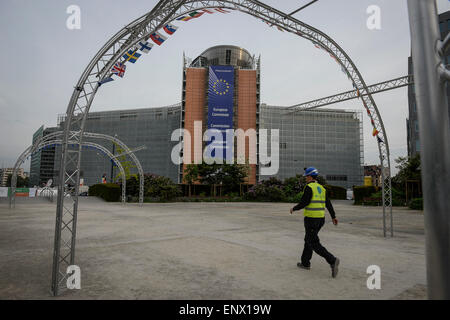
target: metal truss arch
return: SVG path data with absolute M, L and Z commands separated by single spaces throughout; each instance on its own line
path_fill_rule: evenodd
M 392 209 L 389 149 L 387 135 L 378 109 L 361 74 L 354 63 L 343 49 L 332 39 L 324 33 L 282 12 L 256 0 L 232 0 L 216 1 L 184 0 L 160 0 L 150 12 L 135 20 L 116 33 L 99 51 L 87 66 L 75 87 L 67 108 L 65 125 L 62 140 L 62 154 L 60 176 L 61 185 L 58 194 L 58 200 L 55 230 L 55 243 L 52 285 L 53 294 L 57 295 L 61 284 L 67 276 L 60 263 L 66 261 L 66 254 L 70 256 L 70 264 L 74 263 L 76 233 L 76 221 L 78 202 L 78 183 L 80 176 L 81 144 L 84 134 L 85 125 L 91 105 L 100 86 L 100 82 L 111 75 L 111 69 L 117 61 L 123 62 L 125 52 L 134 47 L 140 40 L 147 40 L 150 35 L 177 18 L 195 10 L 214 8 L 226 8 L 244 13 L 263 20 L 310 41 L 324 49 L 346 70 L 354 85 L 360 90 L 365 90 L 368 94 L 360 97 L 371 119 L 373 126 L 378 130 L 382 137 L 382 142 L 378 141 L 383 182 L 383 211 L 384 235 L 386 235 L 385 213 L 386 207 L 390 209 L 391 217 L 391 235 L 393 234 L 392 223 Z M 75 151 L 67 149 L 69 141 L 79 141 L 79 149 Z M 70 243 L 67 253 L 61 253 L 61 242 Z M 73 164 L 76 168 L 75 172 L 66 172 L 66 164 Z M 65 184 L 74 185 L 76 190 L 64 189 Z M 68 205 L 65 195 L 75 194 Z
M 37 151 L 53 145 L 61 145 L 62 140 L 51 140 L 47 139 L 39 142 L 38 144 L 28 147 L 21 155 L 18 159 L 14 168 L 13 173 L 11 180 L 11 193 L 9 199 L 9 207 L 14 209 L 15 205 L 15 197 L 17 185 L 17 170 L 24 161 L 32 154 Z M 122 165 L 112 153 L 106 148 L 96 143 L 88 142 L 83 142 L 83 147 L 89 147 L 94 148 L 99 150 L 109 157 L 115 164 L 119 168 L 122 178 L 122 190 L 121 199 L 122 203 L 126 203 L 126 176 L 125 171 Z M 71 141 L 69 144 L 73 144 Z
M 139 160 L 131 149 L 122 141 L 116 137 L 111 136 L 106 134 L 95 133 L 89 132 L 84 132 L 83 136 L 87 138 L 98 139 L 109 141 L 118 145 L 124 150 L 124 153 L 113 156 L 118 157 L 124 155 L 128 155 L 132 159 L 135 164 L 138 171 L 139 177 L 139 203 L 142 204 L 144 196 L 144 173 L 143 168 Z M 63 131 L 59 131 L 50 134 L 43 137 L 44 141 L 50 139 L 54 138 L 54 137 L 63 135 L 64 133 Z M 77 135 L 77 132 L 73 131 L 69 135 L 73 137 Z
M 17 171 L 20 166 L 26 159 L 30 155 L 31 155 L 41 148 L 40 145 L 49 141 L 54 140 L 63 135 L 63 131 L 56 131 L 40 138 L 31 146 L 28 147 L 19 157 L 15 164 L 11 181 L 11 195 L 9 201 L 9 207 L 11 208 L 15 206 L 15 192 L 17 184 Z M 123 155 L 129 155 L 135 164 L 138 171 L 140 184 L 139 187 L 139 203 L 142 204 L 143 202 L 144 184 L 144 174 L 142 166 L 140 162 L 132 150 L 124 143 L 120 139 L 104 134 L 85 132 L 83 136 L 90 138 L 100 139 L 116 143 L 124 150 L 124 153 L 112 156 L 115 158 L 110 160 L 118 159 L 116 158 Z M 126 184 L 126 176 L 127 175 L 123 176 L 123 180 Z M 75 134 L 73 131 L 71 134 Z

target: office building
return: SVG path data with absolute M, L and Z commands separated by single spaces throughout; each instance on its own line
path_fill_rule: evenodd
M 111 111 L 89 112 L 85 132 L 101 133 L 120 138 L 131 150 L 138 150 L 134 153 L 143 166 L 144 172 L 165 176 L 177 183 L 183 183 L 184 165 L 174 164 L 171 157 L 174 147 L 181 143 L 186 153 L 188 140 L 183 136 L 183 141 L 171 141 L 172 133 L 178 129 L 187 129 L 194 136 L 195 123 L 201 122 L 200 136 L 208 129 L 217 129 L 221 132 L 228 129 L 256 130 L 267 129 L 269 133 L 268 149 L 270 150 L 270 130 L 276 129 L 280 131 L 279 152 L 279 171 L 272 176 L 283 179 L 303 173 L 303 167 L 315 166 L 330 184 L 337 185 L 347 188 L 363 184 L 363 155 L 362 112 L 325 109 L 293 112 L 279 106 L 271 106 L 260 103 L 260 60 L 243 48 L 232 46 L 216 46 L 206 50 L 195 59 L 184 58 L 181 83 L 181 103 L 166 107 Z M 82 153 L 80 174 L 86 186 L 101 183 L 103 175 L 109 181 L 115 181 L 119 173 L 110 160 L 97 149 L 86 149 Z M 252 184 L 271 176 L 261 174 L 259 136 L 257 136 L 256 150 L 257 164 L 250 164 L 250 174 L 245 183 Z M 197 157 L 203 157 L 203 152 L 214 143 L 202 142 L 201 148 L 196 149 L 192 138 L 190 152 L 192 162 Z M 83 139 L 101 144 L 114 154 L 122 153 L 113 143 L 103 140 Z M 137 173 L 128 156 L 124 163 L 127 172 L 132 174 Z M 60 164 L 55 160 L 54 167 L 54 182 L 59 185 L 57 174 Z M 64 116 L 59 116 L 58 121 L 58 130 L 62 130 L 64 123 Z M 249 158 L 250 150 L 247 138 L 244 157 Z M 57 146 L 55 159 L 60 159 L 60 147 Z M 223 151 L 228 145 L 219 144 Z M 74 168 L 69 166 L 66 170 L 70 173 Z M 219 148 L 212 155 L 217 156 Z
M 39 149 L 31 155 L 30 172 L 30 180 L 29 184 L 31 187 L 38 186 L 40 187 L 46 184 L 49 180 L 54 178 L 55 174 L 54 163 L 55 165 L 55 146 L 50 146 L 43 149 Z M 32 143 L 34 144 L 37 140 L 45 136 L 58 130 L 58 127 L 44 128 L 42 125 L 33 135 Z
M 408 117 L 406 121 L 407 123 L 407 138 L 408 156 L 412 157 L 420 153 L 421 149 L 420 145 L 419 130 L 419 126 L 417 108 L 417 104 L 415 96 L 415 89 L 414 85 L 408 86 Z M 439 26 L 441 34 L 441 38 L 444 39 L 450 31 L 450 11 L 448 11 L 439 15 Z M 411 55 L 408 59 L 408 71 L 410 75 L 414 75 L 414 68 Z M 445 62 L 447 65 L 450 64 L 450 55 L 445 56 Z M 447 85 L 447 96 L 450 102 L 450 87 Z M 450 103 L 448 104 L 449 111 L 449 118 L 450 116 Z
M 0 169 L 0 186 L 3 187 L 7 187 L 8 177 L 13 174 L 14 168 L 4 168 Z M 26 177 L 25 173 L 23 168 L 19 168 L 17 172 L 17 176 L 19 176 L 25 179 Z
M 364 161 L 363 142 L 362 111 L 352 111 L 321 109 L 294 112 L 283 110 L 285 108 L 261 104 L 260 127 L 266 129 L 280 129 L 279 151 L 280 157 L 279 171 L 276 177 L 283 179 L 295 176 L 297 174 L 303 174 L 304 168 L 312 166 L 316 167 L 329 184 L 350 188 L 355 185 L 363 185 L 363 165 Z M 270 178 L 262 176 L 262 179 Z

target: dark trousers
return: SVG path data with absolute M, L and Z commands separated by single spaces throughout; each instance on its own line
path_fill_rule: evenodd
M 310 265 L 310 261 L 312 257 L 313 251 L 324 258 L 330 265 L 334 264 L 336 258 L 324 248 L 321 244 L 319 239 L 318 234 L 320 230 L 324 224 L 326 218 L 316 218 L 304 217 L 305 235 L 305 239 L 304 249 L 301 257 L 301 261 L 303 265 L 309 267 Z

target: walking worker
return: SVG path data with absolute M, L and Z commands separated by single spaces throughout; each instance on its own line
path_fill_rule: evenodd
M 295 211 L 304 209 L 305 242 L 303 252 L 301 258 L 301 262 L 297 263 L 298 267 L 303 269 L 310 270 L 311 266 L 310 261 L 312 257 L 313 251 L 324 258 L 330 264 L 332 272 L 332 277 L 335 278 L 338 273 L 339 259 L 328 252 L 326 248 L 321 245 L 318 234 L 325 222 L 325 206 L 331 215 L 334 226 L 338 224 L 333 207 L 326 192 L 326 189 L 316 181 L 319 172 L 315 167 L 310 167 L 305 169 L 305 173 L 307 184 L 304 189 L 304 192 L 299 204 L 289 210 L 291 214 Z

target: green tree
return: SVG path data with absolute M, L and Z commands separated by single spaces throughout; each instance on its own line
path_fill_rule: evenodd
M 221 172 L 221 183 L 228 188 L 233 190 L 243 183 L 248 176 L 250 169 L 249 164 L 223 164 Z
M 18 175 L 17 178 L 17 182 L 16 187 L 19 188 L 28 187 L 29 185 L 29 178 L 27 177 L 24 178 Z M 7 178 L 7 186 L 10 187 L 11 187 L 12 178 L 12 174 L 9 174 Z
M 189 186 L 189 197 L 191 197 L 191 187 L 199 178 L 199 168 L 197 164 L 188 164 L 185 169 L 183 178 L 184 182 L 188 184 Z
M 125 173 L 126 179 L 127 180 L 131 178 L 131 176 L 132 178 L 131 169 L 136 168 L 136 164 L 135 166 L 132 160 L 127 160 L 126 151 L 122 148 L 117 143 L 113 142 L 115 151 L 115 154 L 118 154 L 117 159 L 119 161 L 123 168 Z M 120 181 L 122 176 L 120 172 L 115 176 L 114 181 Z
M 150 174 L 145 174 L 144 178 L 145 182 L 144 184 L 145 188 L 145 192 L 146 196 L 152 197 L 156 197 L 160 199 L 165 201 L 170 200 L 180 195 L 180 191 L 179 186 L 173 183 L 171 179 L 167 177 Z
M 249 172 L 249 166 L 246 164 L 219 164 L 215 163 L 211 164 L 201 163 L 203 164 L 198 165 L 198 173 L 201 184 L 207 184 L 211 186 L 212 194 L 214 197 L 216 194 L 216 186 L 220 185 L 224 186 L 229 189 L 233 189 L 243 183 L 247 177 Z
M 393 178 L 393 182 L 403 186 L 407 180 L 417 180 L 421 183 L 421 166 L 420 155 L 418 154 L 413 157 L 400 157 L 395 159 L 396 167 L 399 171 L 395 177 Z

